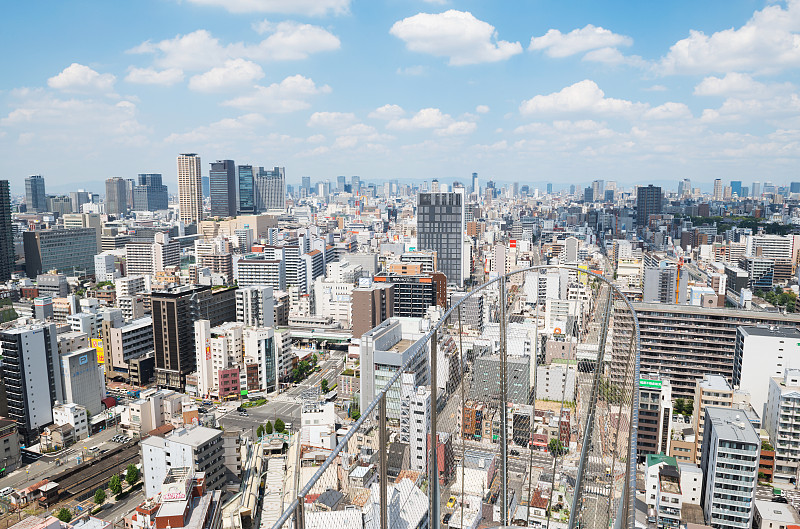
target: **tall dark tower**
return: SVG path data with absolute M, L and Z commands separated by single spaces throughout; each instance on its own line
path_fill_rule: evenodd
M 656 214 L 660 214 L 662 210 L 662 193 L 661 188 L 651 184 L 646 187 L 639 187 L 637 190 L 637 226 L 641 228 L 646 225 L 650 215 Z
M 211 168 L 209 173 L 210 185 L 211 216 L 216 217 L 228 217 L 236 216 L 237 212 L 237 187 L 236 170 L 233 160 L 220 160 L 211 163 Z
M 14 268 L 15 258 L 11 213 L 10 185 L 8 180 L 0 180 L 0 283 L 9 280 Z

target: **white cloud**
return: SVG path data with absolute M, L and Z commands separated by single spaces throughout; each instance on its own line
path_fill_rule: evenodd
M 652 91 L 657 92 L 662 91 L 666 91 L 668 90 L 666 86 L 657 84 L 649 87 L 645 88 L 646 91 Z
M 254 134 L 257 128 L 266 125 L 266 119 L 260 113 L 250 113 L 234 118 L 225 118 L 209 125 L 200 126 L 188 132 L 182 133 L 171 133 L 163 142 L 170 144 L 192 145 L 205 144 L 212 142 L 228 141 Z
M 321 134 L 317 134 L 315 135 L 310 136 L 305 140 L 309 143 L 320 143 L 324 142 L 327 138 L 323 135 Z
M 262 21 L 254 26 L 261 33 L 269 33 L 268 37 L 255 44 L 248 44 L 241 42 L 224 44 L 207 30 L 203 29 L 157 42 L 146 41 L 127 51 L 134 54 L 154 54 L 154 65 L 159 68 L 170 68 L 199 71 L 222 65 L 226 60 L 240 58 L 258 61 L 298 60 L 307 58 L 310 54 L 338 49 L 341 41 L 334 35 L 321 27 L 289 21 L 274 24 L 267 21 Z
M 290 21 L 285 21 L 275 24 L 265 20 L 254 26 L 259 33 L 271 33 L 268 37 L 255 47 L 251 47 L 246 50 L 246 54 L 251 58 L 258 60 L 298 60 L 307 58 L 310 54 L 340 49 L 341 44 L 340 39 L 322 27 Z
M 392 104 L 387 104 L 376 109 L 368 114 L 368 118 L 389 120 L 399 118 L 405 114 L 405 112 L 400 106 Z
M 320 94 L 331 92 L 329 85 L 317 86 L 312 79 L 299 75 L 295 75 L 286 78 L 279 83 L 274 83 L 268 86 L 257 86 L 253 93 L 223 102 L 223 105 L 249 109 L 262 112 L 277 113 L 287 113 L 305 109 L 311 107 L 306 98 Z
M 125 79 L 127 82 L 139 84 L 151 84 L 169 86 L 182 81 L 184 77 L 182 70 L 177 68 L 170 68 L 165 70 L 159 71 L 152 68 L 138 68 L 132 67 Z
M 748 74 L 730 72 L 721 78 L 712 76 L 706 77 L 695 87 L 694 94 L 705 96 L 728 96 L 747 97 L 768 98 L 778 95 L 790 93 L 796 89 L 790 82 L 765 84 L 755 80 Z
M 647 109 L 647 105 L 620 99 L 606 98 L 604 93 L 592 80 L 584 80 L 564 88 L 560 91 L 545 95 L 538 95 L 528 100 L 523 101 L 520 107 L 520 112 L 524 115 L 580 112 L 601 114 L 634 115 L 642 112 Z
M 310 117 L 307 123 L 309 127 L 319 128 L 320 127 L 336 129 L 341 129 L 355 122 L 357 117 L 353 113 L 331 112 L 314 112 Z
M 425 2 L 431 4 L 444 5 L 448 3 L 447 0 L 422 0 Z
M 226 61 L 223 66 L 213 68 L 205 73 L 193 76 L 189 82 L 189 88 L 196 91 L 207 92 L 226 91 L 224 90 L 250 88 L 253 82 L 264 77 L 264 72 L 260 66 L 252 62 L 240 58 Z
M 436 108 L 425 108 L 418 111 L 412 118 L 398 118 L 394 119 L 387 124 L 387 128 L 397 130 L 414 130 L 436 128 L 445 127 L 451 124 L 453 121 L 451 116 L 442 113 L 440 109 Z
M 630 37 L 614 33 L 604 28 L 589 24 L 582 28 L 573 30 L 568 33 L 562 33 L 556 29 L 551 29 L 544 35 L 540 37 L 532 37 L 529 48 L 531 50 L 544 50 L 549 57 L 559 58 L 569 56 L 600 48 L 614 48 L 620 46 L 629 46 L 634 42 Z
M 613 65 L 628 65 L 638 67 L 643 67 L 648 66 L 648 63 L 638 55 L 633 55 L 627 56 L 622 54 L 618 49 L 610 47 L 606 47 L 593 50 L 586 53 L 582 59 L 583 61 L 596 62 Z
M 82 93 L 90 93 L 94 92 L 105 93 L 113 92 L 113 89 L 116 78 L 113 74 L 101 74 L 89 67 L 78 63 L 73 63 L 55 76 L 48 79 L 48 86 L 65 92 Z
M 452 136 L 472 134 L 477 128 L 477 124 L 473 122 L 463 121 L 458 121 L 451 124 L 444 128 L 435 131 L 436 134 L 442 136 Z
M 233 13 L 267 13 L 296 14 L 312 16 L 323 16 L 329 14 L 347 14 L 349 10 L 350 0 L 189 0 L 189 2 L 200 5 L 222 7 Z
M 485 105 L 478 105 L 475 110 L 477 113 L 482 114 L 488 113 L 490 110 L 489 106 Z
M 646 119 L 660 120 L 681 119 L 688 119 L 692 118 L 692 113 L 685 103 L 668 102 L 650 109 L 645 112 L 643 116 Z
M 744 71 L 761 73 L 772 72 L 800 66 L 800 25 L 800 2 L 789 0 L 785 9 L 779 4 L 768 5 L 762 11 L 756 11 L 747 23 L 738 29 L 731 28 L 708 35 L 700 31 L 692 30 L 688 37 L 675 43 L 661 60 L 658 70 L 664 74 L 687 74 L 694 73 Z
M 397 22 L 390 28 L 390 33 L 404 41 L 408 50 L 449 58 L 449 65 L 465 65 L 501 61 L 522 52 L 522 47 L 519 42 L 512 42 L 497 40 L 497 33 L 493 26 L 474 17 L 471 13 L 453 10 L 438 14 L 420 13 Z

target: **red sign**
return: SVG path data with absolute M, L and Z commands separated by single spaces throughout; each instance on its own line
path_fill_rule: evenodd
M 515 239 L 511 239 L 509 243 L 509 247 L 512 248 L 516 248 L 517 246 L 517 242 Z

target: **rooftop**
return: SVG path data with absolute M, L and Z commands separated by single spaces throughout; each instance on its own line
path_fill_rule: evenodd
M 793 327 L 767 326 L 763 324 L 758 326 L 744 326 L 740 327 L 742 333 L 746 336 L 774 337 L 779 338 L 786 338 L 800 340 L 800 330 Z
M 717 375 L 707 375 L 704 379 L 698 382 L 698 385 L 702 388 L 706 390 L 725 391 L 731 391 L 731 387 L 723 376 Z
M 711 407 L 706 407 L 706 428 L 710 420 L 719 438 L 726 440 L 732 440 L 756 445 L 760 448 L 760 438 L 751 424 L 741 410 L 729 408 Z
M 792 524 L 796 524 L 798 520 L 797 514 L 793 507 L 789 504 L 785 504 L 763 500 L 755 499 L 755 507 L 760 514 L 762 519 L 777 522 L 785 522 L 787 525 Z

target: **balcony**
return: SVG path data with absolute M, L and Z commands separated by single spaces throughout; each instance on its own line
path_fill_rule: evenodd
M 602 276 L 570 265 L 545 266 L 509 273 L 480 286 L 447 311 L 424 335 L 406 350 L 406 363 L 393 372 L 332 451 L 307 483 L 287 478 L 285 510 L 271 528 L 322 527 L 313 497 L 329 489 L 344 490 L 344 480 L 364 480 L 364 467 L 374 473 L 374 481 L 349 509 L 355 510 L 353 527 L 439 527 L 444 514 L 463 518 L 462 527 L 470 527 L 488 507 L 497 513 L 501 526 L 527 525 L 531 522 L 585 529 L 606 529 L 611 526 L 633 527 L 637 425 L 639 366 L 638 318 L 625 297 Z M 564 386 L 550 408 L 535 407 L 537 418 L 526 431 L 513 422 L 516 413 L 531 418 L 531 396 L 546 387 L 529 381 L 529 391 L 518 392 L 510 377 L 517 372 L 520 352 L 533 343 L 535 357 L 542 353 L 538 333 L 545 332 L 528 313 L 517 312 L 527 273 L 563 270 L 586 276 L 592 298 L 592 309 L 562 332 L 597 350 L 597 358 L 577 366 L 573 400 L 566 401 Z M 404 387 L 402 373 L 415 371 L 417 380 L 426 380 L 423 399 L 439 404 L 429 408 L 425 431 L 415 432 L 416 424 L 394 425 L 391 404 L 398 394 L 415 398 L 420 387 Z M 479 293 L 499 336 L 476 348 L 472 296 Z M 425 439 L 436 449 L 407 448 L 414 456 L 389 464 L 389 455 L 406 427 L 411 439 Z M 569 417 L 569 428 L 547 426 L 562 417 Z M 595 372 L 596 365 L 613 364 L 613 369 Z M 464 411 L 477 403 L 483 407 L 478 413 Z M 488 421 L 498 425 L 490 430 L 478 429 Z M 475 370 L 478 358 L 487 369 Z M 346 528 L 352 525 L 342 522 L 330 526 Z M 471 505 L 483 506 L 473 512 Z M 611 322 L 618 326 L 610 333 Z M 521 371 L 530 372 L 530 363 Z M 547 420 L 537 420 L 541 412 Z

